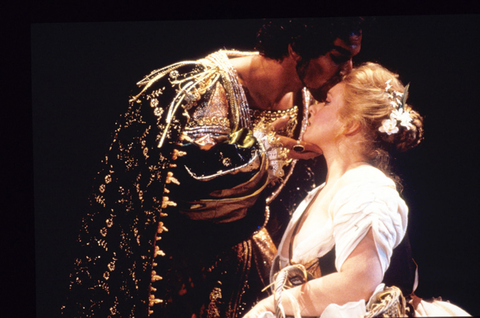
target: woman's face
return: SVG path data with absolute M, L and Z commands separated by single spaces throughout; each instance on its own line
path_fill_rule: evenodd
M 329 144 L 335 143 L 337 137 L 343 128 L 343 124 L 340 119 L 339 115 L 339 111 L 344 105 L 344 94 L 345 86 L 343 83 L 339 83 L 330 89 L 327 94 L 327 97 L 324 103 L 314 104 L 309 107 L 309 112 L 310 116 L 308 121 L 308 125 L 304 135 L 304 140 L 315 144 L 321 148 Z

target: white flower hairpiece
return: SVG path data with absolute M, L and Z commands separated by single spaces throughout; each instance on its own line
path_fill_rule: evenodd
M 395 134 L 399 131 L 398 123 L 399 124 L 409 130 L 413 127 L 412 123 L 412 118 L 409 110 L 405 110 L 405 104 L 408 92 L 409 84 L 406 85 L 403 93 L 397 91 L 392 89 L 391 79 L 385 82 L 385 91 L 390 99 L 390 103 L 392 107 L 392 111 L 388 119 L 384 119 L 381 126 L 379 127 L 379 131 L 383 133 L 387 133 L 388 135 Z

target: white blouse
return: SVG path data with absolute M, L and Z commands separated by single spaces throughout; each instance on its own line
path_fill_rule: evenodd
M 347 171 L 338 181 L 341 186 L 333 196 L 326 211 L 312 210 L 308 213 L 327 213 L 318 220 L 325 220 L 309 233 L 302 233 L 302 242 L 295 241 L 296 245 L 291 256 L 292 262 L 298 264 L 306 264 L 316 258 L 323 256 L 335 246 L 336 255 L 335 266 L 338 272 L 344 262 L 371 228 L 378 255 L 384 275 L 389 265 L 393 250 L 401 241 L 405 234 L 407 226 L 408 208 L 396 189 L 394 182 L 379 170 L 371 166 L 363 165 Z M 278 264 L 281 269 L 289 265 L 289 247 L 296 224 L 319 192 L 325 185 L 325 183 L 310 192 L 294 213 L 281 241 L 276 258 L 272 264 Z M 415 312 L 415 316 L 471 316 L 462 309 L 448 302 L 436 300 L 432 302 L 422 300 Z M 320 318 L 347 318 L 360 317 L 366 314 L 366 306 L 365 299 L 347 303 L 343 305 L 331 304 L 326 307 Z M 274 313 L 264 312 L 258 318 L 275 318 Z M 374 293 L 384 289 L 383 283 L 378 286 Z M 275 265 L 272 268 L 272 276 L 277 269 Z
M 408 208 L 396 189 L 394 182 L 378 169 L 371 166 L 363 165 L 347 171 L 339 180 L 343 185 L 334 195 L 328 207 L 326 222 L 315 227 L 315 231 L 307 234 L 301 242 L 296 241 L 296 246 L 292 253 L 291 258 L 294 263 L 305 264 L 314 259 L 323 256 L 335 246 L 336 259 L 335 266 L 338 271 L 346 259 L 371 228 L 383 272 L 388 268 L 393 249 L 401 242 L 406 232 L 407 224 Z M 289 262 L 288 247 L 292 238 L 293 229 L 310 203 L 324 186 L 324 184 L 311 191 L 295 211 L 279 246 L 277 256 L 280 262 L 280 268 L 287 266 Z

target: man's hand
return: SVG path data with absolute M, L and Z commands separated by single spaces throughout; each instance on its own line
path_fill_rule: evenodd
M 311 143 L 303 141 L 298 141 L 294 139 L 285 136 L 277 135 L 279 137 L 279 141 L 282 143 L 285 148 L 290 149 L 288 156 L 294 159 L 310 159 L 318 156 L 322 154 L 322 150 L 317 146 Z M 289 118 L 287 115 L 278 119 L 271 124 L 275 132 L 281 130 L 288 122 Z M 293 150 L 294 145 L 299 145 L 303 146 L 304 150 L 300 152 Z

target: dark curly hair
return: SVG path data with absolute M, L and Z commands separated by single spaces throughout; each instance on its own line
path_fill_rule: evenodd
M 277 60 L 281 60 L 288 55 L 288 45 L 291 45 L 292 49 L 306 60 L 318 57 L 327 53 L 333 46 L 334 40 L 338 38 L 347 39 L 352 35 L 360 35 L 362 31 L 362 26 L 364 19 L 360 17 L 338 17 L 334 18 L 309 18 L 287 19 L 277 19 L 266 22 L 257 33 L 257 42 L 255 48 L 265 57 Z

